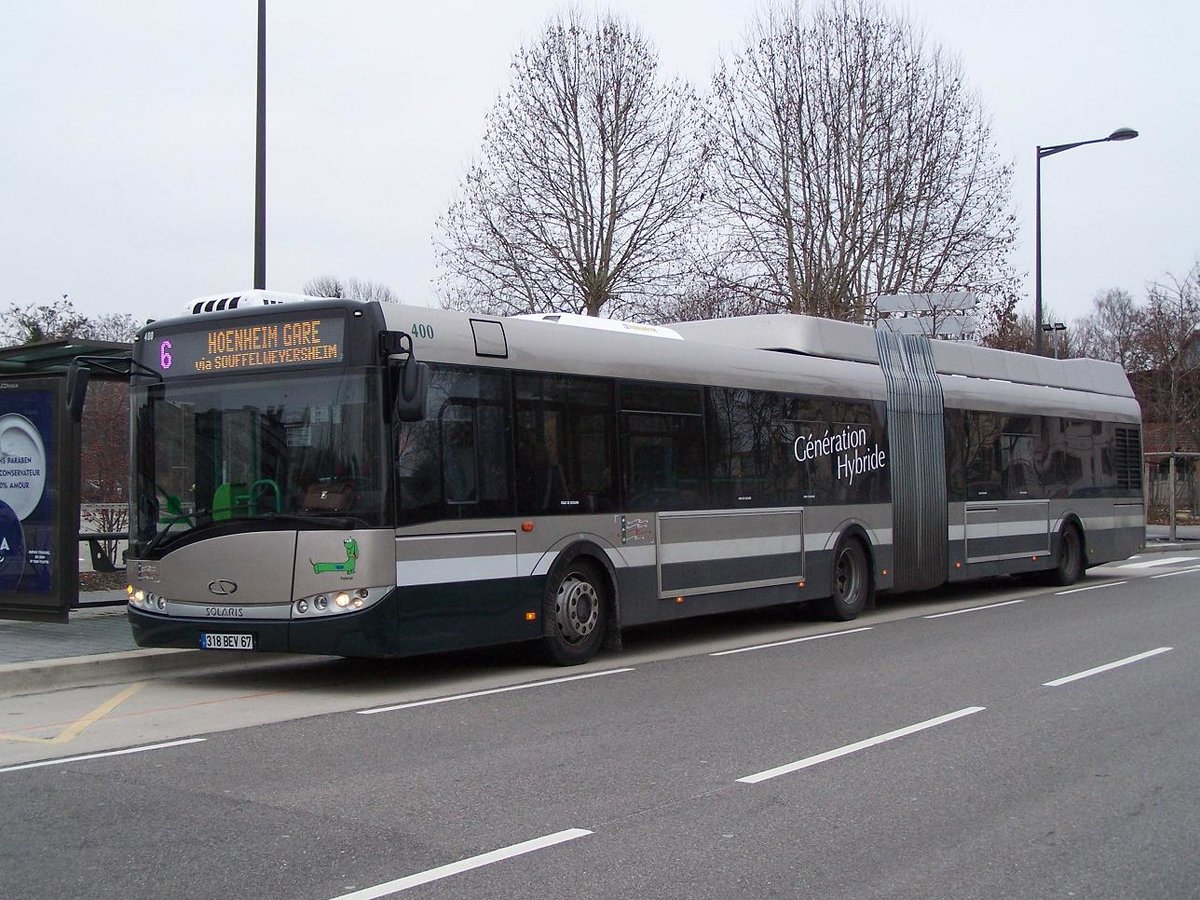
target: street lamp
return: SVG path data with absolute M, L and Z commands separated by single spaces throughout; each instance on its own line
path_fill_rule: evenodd
M 1065 331 L 1067 327 L 1065 323 L 1059 322 L 1052 323 L 1048 322 L 1041 325 L 1041 331 L 1049 334 L 1052 332 L 1061 332 Z M 1057 337 L 1054 341 L 1054 355 L 1056 359 L 1059 358 L 1059 349 L 1060 343 Z
M 1119 128 L 1106 137 L 1102 138 L 1036 148 L 1036 161 L 1035 190 L 1036 194 L 1035 213 L 1035 353 L 1042 356 L 1042 287 L 1041 264 L 1041 205 L 1040 174 L 1041 160 L 1045 157 L 1090 144 L 1114 141 L 1126 141 L 1138 137 L 1138 132 L 1130 128 Z
M 256 94 L 256 136 L 254 242 L 254 288 L 259 290 L 266 289 L 266 0 L 259 0 L 258 11 L 257 87 Z

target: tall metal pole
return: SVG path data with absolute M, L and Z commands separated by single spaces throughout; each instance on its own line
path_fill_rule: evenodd
M 266 285 L 266 58 L 266 0 L 258 0 L 257 98 L 255 192 L 254 289 L 265 289 Z
M 1040 167 L 1042 158 L 1086 145 L 1106 142 L 1131 140 L 1138 136 L 1138 132 L 1130 128 L 1119 128 L 1106 137 L 1089 140 L 1036 148 L 1035 193 L 1035 321 L 1035 353 L 1040 356 L 1043 348 L 1042 331 L 1042 316 L 1041 235 L 1041 224 Z
M 1043 348 L 1042 337 L 1042 274 L 1041 251 L 1041 204 L 1040 175 L 1042 155 L 1042 149 L 1039 145 L 1036 149 L 1035 189 L 1035 294 L 1034 298 L 1035 312 L 1035 354 L 1041 357 Z

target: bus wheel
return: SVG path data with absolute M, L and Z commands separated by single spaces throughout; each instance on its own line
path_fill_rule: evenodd
M 1055 586 L 1064 586 L 1074 584 L 1082 575 L 1084 568 L 1082 537 L 1078 528 L 1073 524 L 1069 524 L 1064 527 L 1059 536 L 1056 565 L 1047 575 L 1048 583 Z
M 852 537 L 840 542 L 834 554 L 833 574 L 830 597 L 823 603 L 823 610 L 827 616 L 839 621 L 848 621 L 856 618 L 866 607 L 871 595 L 872 587 L 866 551 L 861 541 Z
M 548 630 L 542 640 L 544 652 L 549 661 L 558 665 L 576 665 L 586 662 L 594 656 L 600 646 L 606 625 L 607 605 L 607 593 L 604 580 L 594 565 L 581 558 L 570 563 L 550 578 L 544 602 L 544 616 Z

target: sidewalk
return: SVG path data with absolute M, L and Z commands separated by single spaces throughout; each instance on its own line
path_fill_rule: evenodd
M 125 592 L 120 590 L 80 593 L 81 608 L 71 610 L 69 624 L 0 620 L 0 665 L 20 662 L 136 650 L 126 613 Z M 95 605 L 117 601 L 120 605 Z
M 182 649 L 143 649 L 136 646 L 127 617 L 125 591 L 81 592 L 80 607 L 71 610 L 68 624 L 0 620 L 0 697 L 51 689 L 106 683 L 171 671 L 215 668 L 256 664 L 279 658 L 279 654 L 238 654 Z
M 1147 539 L 1147 549 L 1155 549 L 1156 545 L 1169 542 L 1169 526 L 1163 525 L 1146 525 Z M 1200 541 L 1200 526 L 1192 525 L 1176 525 L 1176 543 L 1186 543 Z
M 125 593 L 118 591 L 82 592 L 80 607 L 71 611 L 69 624 L 12 621 L 0 619 L 0 696 L 53 686 L 64 686 L 112 678 L 131 677 L 137 674 L 242 663 L 277 656 L 261 654 L 232 655 L 214 651 L 159 649 L 139 649 L 134 642 L 125 611 Z M 1175 543 L 1170 542 L 1168 526 L 1149 525 L 1147 529 L 1146 549 L 1152 553 L 1173 549 L 1200 545 L 1200 526 L 1177 526 Z M 96 605 L 119 600 L 119 605 Z

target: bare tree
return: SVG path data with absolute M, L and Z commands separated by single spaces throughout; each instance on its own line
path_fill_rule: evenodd
M 31 303 L 21 308 L 15 304 L 10 306 L 0 337 L 6 345 L 32 344 L 47 341 L 75 338 L 82 335 L 90 323 L 87 317 L 77 311 L 68 296 L 64 294 L 61 299 L 41 304 Z
M 133 315 L 128 313 L 111 313 L 98 316 L 89 320 L 81 331 L 81 336 L 94 340 L 116 342 L 131 342 L 141 326 Z
M 979 344 L 986 347 L 1021 352 L 1032 352 L 1034 347 L 1034 336 L 1032 316 L 1018 314 L 1017 309 L 1018 298 L 1014 291 L 1008 291 L 985 307 L 979 317 Z
M 1147 367 L 1147 350 L 1145 338 L 1146 310 L 1136 304 L 1131 294 L 1124 290 L 1115 288 L 1101 292 L 1094 300 L 1094 312 L 1074 322 L 1070 330 L 1073 336 L 1073 343 L 1081 356 L 1118 362 L 1127 372 L 1139 371 Z
M 660 78 L 656 51 L 634 26 L 609 14 L 590 18 L 574 10 L 551 19 L 536 42 L 517 51 L 512 62 L 512 81 L 489 114 L 478 160 L 469 168 L 449 209 L 439 221 L 440 298 L 447 307 L 509 314 L 553 311 L 640 317 L 646 300 L 680 292 L 686 271 L 685 234 L 698 202 L 703 155 L 701 106 L 693 90 L 680 80 Z
M 0 340 L 7 344 L 30 344 L 56 340 L 84 339 L 114 342 L 131 342 L 140 326 L 130 313 L 102 314 L 92 319 L 77 311 L 66 294 L 60 300 L 42 304 L 31 303 L 23 307 L 11 306 L 0 334 Z
M 306 282 L 302 289 L 305 294 L 316 297 L 339 298 L 396 303 L 401 302 L 391 288 L 381 283 L 352 277 L 344 280 L 334 276 L 325 275 L 313 278 Z
M 960 64 L 940 48 L 930 46 L 906 19 L 886 12 L 875 0 L 833 0 L 810 14 L 777 6 L 754 20 L 741 51 L 718 68 L 713 80 L 711 111 L 714 143 L 709 187 L 729 249 L 711 265 L 724 289 L 764 298 L 776 310 L 862 321 L 879 294 L 973 291 L 988 303 L 1011 291 L 1016 279 L 1007 257 L 1014 239 L 1015 217 L 1009 209 L 1011 166 L 998 160 L 981 102 L 967 89 Z
M 1005 298 L 992 306 L 993 312 L 981 322 L 979 344 L 986 347 L 1030 354 L 1035 353 L 1035 339 L 1037 326 L 1031 313 L 1016 311 L 1015 301 L 1010 298 Z M 1072 334 L 1071 328 L 1054 331 L 1047 341 L 1047 353 L 1058 358 L 1069 358 L 1082 355 Z M 1044 314 L 1047 321 L 1054 321 L 1053 310 L 1047 309 Z
M 89 530 L 105 533 L 120 533 L 128 530 L 129 436 L 129 389 L 123 381 L 97 379 L 90 381 L 80 429 L 80 500 L 83 506 L 82 514 Z M 116 560 L 117 541 L 108 540 L 100 542 L 110 560 Z
M 1178 449 L 1185 434 L 1193 445 L 1200 444 L 1200 260 L 1184 279 L 1170 276 L 1150 287 L 1144 321 L 1144 350 L 1152 377 L 1146 379 L 1142 399 L 1147 420 L 1165 424 L 1167 431 L 1167 446 L 1172 450 Z

